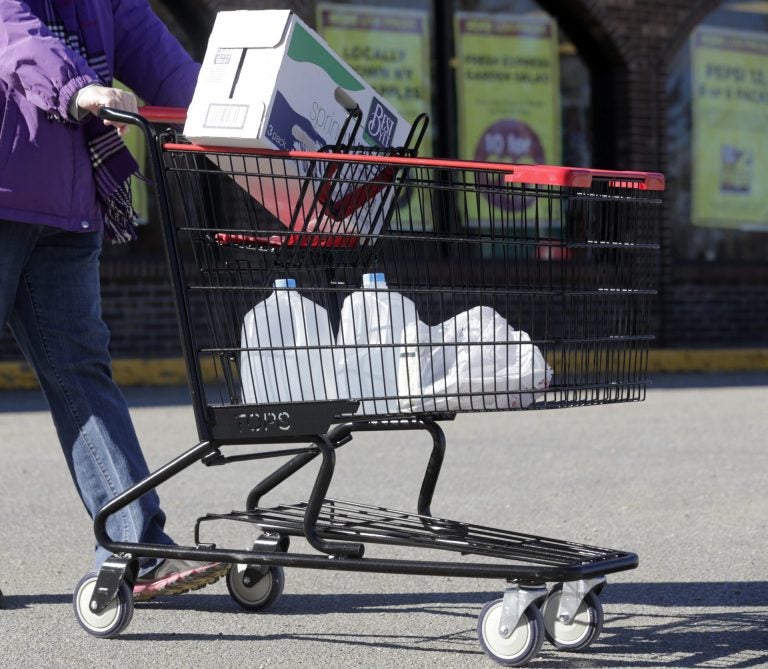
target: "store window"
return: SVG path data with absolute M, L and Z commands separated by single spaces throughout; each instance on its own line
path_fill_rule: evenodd
M 428 156 L 606 167 L 613 165 L 593 163 L 592 94 L 589 69 L 555 17 L 533 0 L 317 0 L 314 4 L 315 27 L 339 53 L 410 120 L 425 112 L 429 117 L 429 128 L 418 154 Z M 201 58 L 205 43 L 202 36 L 209 28 L 201 12 L 190 9 L 197 6 L 196 0 L 152 0 L 152 6 L 191 52 Z M 107 249 L 108 256 L 163 259 L 163 245 L 159 224 L 143 226 L 138 244 Z M 157 223 L 153 197 L 147 198 L 148 218 Z M 502 26 L 483 35 L 490 25 Z M 501 65 L 490 62 L 499 56 Z M 604 132 L 597 139 L 604 142 Z
M 668 107 L 667 126 L 667 198 L 671 210 L 673 255 L 677 260 L 713 262 L 766 262 L 768 251 L 768 153 L 764 149 L 768 128 L 768 3 L 754 0 L 730 0 L 722 3 L 697 26 L 671 62 L 667 88 Z
M 419 155 L 494 162 L 592 166 L 591 107 L 592 93 L 588 68 L 554 17 L 533 0 L 391 0 L 386 2 L 359 0 L 321 0 L 317 5 L 316 28 L 329 44 L 410 121 L 425 111 L 430 117 L 430 128 L 419 150 Z M 417 222 L 430 230 L 435 223 L 432 219 Z M 481 226 L 481 221 L 467 220 L 464 225 Z M 403 206 L 409 206 L 406 193 Z
M 402 116 L 412 122 L 422 113 L 429 117 L 431 125 L 419 148 L 419 156 L 434 156 L 437 133 L 437 122 L 433 103 L 436 56 L 434 34 L 435 23 L 431 0 L 396 0 L 384 3 L 363 0 L 321 1 L 316 6 L 316 28 L 335 51 L 375 89 L 397 108 Z
M 590 79 L 588 68 L 554 18 L 532 0 L 375 0 L 320 0 L 317 7 L 317 29 L 337 51 L 376 88 L 385 94 L 406 118 L 414 119 L 422 111 L 430 116 L 430 130 L 420 150 L 421 155 L 587 166 L 592 162 Z
M 454 0 L 453 33 L 455 58 L 453 62 L 456 91 L 457 126 L 456 146 L 459 156 L 465 159 L 486 159 L 522 163 L 564 164 L 572 166 L 591 166 L 591 91 L 589 70 L 553 15 L 546 12 L 534 0 Z

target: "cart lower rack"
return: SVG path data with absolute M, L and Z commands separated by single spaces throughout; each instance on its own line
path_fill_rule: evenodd
M 534 581 L 549 581 L 564 580 L 632 568 L 638 564 L 634 554 L 491 528 L 351 502 L 327 499 L 323 503 L 315 527 L 318 536 L 326 540 L 370 543 L 440 549 L 458 552 L 464 555 L 486 556 L 508 561 L 505 565 L 483 564 L 459 564 L 447 566 L 447 574 L 456 575 L 527 579 Z M 234 520 L 257 524 L 264 535 L 304 537 L 304 521 L 308 502 L 245 512 L 218 515 L 212 514 L 201 520 Z M 422 562 L 411 564 L 380 559 L 377 564 L 384 572 L 437 574 L 440 567 Z M 525 568 L 511 567 L 508 562 L 525 563 Z
M 199 443 L 106 505 L 95 520 L 96 539 L 115 554 L 98 573 L 83 578 L 75 594 L 75 611 L 82 626 L 96 636 L 116 636 L 127 626 L 133 611 L 131 592 L 141 557 L 164 557 L 230 563 L 227 584 L 233 599 L 247 610 L 264 610 L 280 599 L 288 567 L 506 579 L 504 594 L 481 609 L 477 629 L 481 647 L 496 663 L 521 667 L 536 656 L 545 638 L 562 650 L 586 650 L 600 634 L 603 618 L 599 596 L 608 574 L 636 567 L 636 554 L 441 518 L 431 508 L 447 446 L 441 423 L 461 413 L 550 409 L 643 400 L 658 257 L 657 221 L 663 178 L 658 174 L 420 159 L 414 156 L 423 128 L 405 148 L 388 150 L 351 145 L 310 153 L 194 146 L 170 130 L 158 134 L 143 117 L 104 110 L 143 127 L 150 145 Z M 197 462 L 213 466 L 277 458 L 282 462 L 247 493 L 242 510 L 209 513 L 196 521 L 194 547 L 115 542 L 105 531 L 108 516 Z M 426 431 L 433 445 L 414 510 L 395 510 L 370 503 L 328 498 L 338 449 L 352 442 L 356 432 Z M 306 501 L 263 506 L 260 500 L 313 461 L 319 467 Z M 224 521 L 254 527 L 251 547 L 227 550 L 201 535 Z M 413 560 L 385 557 L 387 546 L 415 553 Z M 306 540 L 308 553 L 291 548 L 291 537 Z

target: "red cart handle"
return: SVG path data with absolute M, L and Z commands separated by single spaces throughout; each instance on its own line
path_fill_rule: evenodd
M 505 175 L 505 182 L 541 185 L 551 185 L 582 188 L 591 188 L 593 178 L 608 180 L 612 186 L 645 190 L 661 191 L 665 189 L 665 177 L 659 173 L 603 170 L 598 169 L 578 168 L 543 165 L 510 165 L 510 173 Z
M 185 124 L 187 113 L 187 109 L 183 108 L 151 106 L 144 106 L 139 108 L 139 114 L 148 121 L 155 123 L 162 123 Z

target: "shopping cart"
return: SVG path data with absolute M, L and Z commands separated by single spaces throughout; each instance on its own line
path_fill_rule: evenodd
M 441 424 L 460 413 L 561 408 L 644 400 L 658 257 L 657 222 L 664 179 L 659 174 L 425 159 L 414 156 L 423 128 L 404 149 L 381 151 L 349 145 L 309 153 L 197 146 L 172 130 L 157 131 L 147 118 L 104 109 L 103 115 L 140 125 L 149 140 L 199 443 L 105 505 L 94 522 L 97 540 L 114 554 L 99 572 L 82 579 L 74 596 L 77 619 L 92 635 L 114 637 L 129 623 L 133 609 L 131 594 L 139 556 L 232 562 L 226 583 L 234 600 L 247 610 L 264 610 L 281 596 L 287 567 L 505 579 L 504 594 L 481 609 L 477 629 L 482 650 L 501 665 L 521 666 L 536 656 L 545 637 L 559 649 L 584 650 L 600 635 L 603 617 L 599 596 L 608 574 L 637 567 L 636 554 L 435 517 L 430 510 L 447 443 Z M 207 514 L 196 521 L 194 546 L 173 547 L 115 542 L 105 531 L 108 516 L 197 462 L 210 466 L 289 456 L 247 494 L 243 511 Z M 414 510 L 397 510 L 325 497 L 334 474 L 335 452 L 363 431 L 425 430 L 433 445 Z M 260 500 L 312 461 L 320 463 L 307 500 L 267 507 Z M 223 549 L 202 536 L 217 523 L 233 521 L 252 525 L 255 539 L 250 549 Z M 451 551 L 453 560 L 386 558 L 386 546 Z M 290 537 L 301 537 L 308 553 L 291 550 Z

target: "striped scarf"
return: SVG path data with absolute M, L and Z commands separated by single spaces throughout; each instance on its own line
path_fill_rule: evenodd
M 136 230 L 137 213 L 133 209 L 130 190 L 130 176 L 138 172 L 138 166 L 115 129 L 90 114 L 84 124 L 84 128 L 97 191 L 104 214 L 104 235 L 107 240 L 116 243 L 131 241 L 137 237 Z M 95 18 L 88 15 L 87 3 L 79 3 L 75 0 L 45 0 L 44 15 L 42 19 L 53 35 L 71 50 L 83 57 L 105 86 L 112 86 L 112 75 Z

